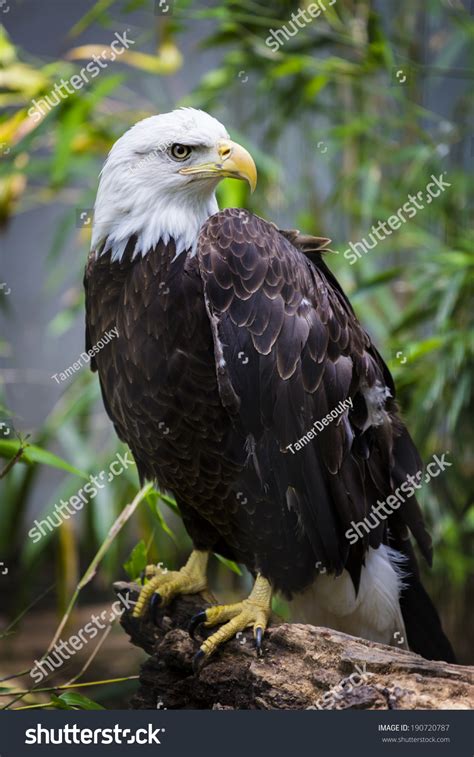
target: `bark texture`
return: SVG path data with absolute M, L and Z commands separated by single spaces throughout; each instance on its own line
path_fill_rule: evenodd
M 328 709 L 403 710 L 474 709 L 474 668 L 426 660 L 413 653 L 350 636 L 330 629 L 308 625 L 283 623 L 275 618 L 264 636 L 263 656 L 258 659 L 250 629 L 229 642 L 209 660 L 199 673 L 193 674 L 192 659 L 199 646 L 199 630 L 193 642 L 187 631 L 190 618 L 213 601 L 209 595 L 180 596 L 158 613 L 155 624 L 147 614 L 143 619 L 135 619 L 127 609 L 121 617 L 121 623 L 133 644 L 143 649 L 149 656 L 140 669 L 140 685 L 130 704 L 133 709 Z M 133 600 L 140 590 L 136 584 L 117 582 L 114 586 L 116 592 Z

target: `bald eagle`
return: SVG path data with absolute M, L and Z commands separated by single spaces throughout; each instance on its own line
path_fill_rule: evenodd
M 192 633 L 198 624 L 220 627 L 203 641 L 195 657 L 198 667 L 224 641 L 251 625 L 259 651 L 270 615 L 272 594 L 277 591 L 289 600 L 294 620 L 323 625 L 382 643 L 409 648 L 431 659 L 455 659 L 432 602 L 421 584 L 410 531 L 428 563 L 432 558 L 431 542 L 410 481 L 418 481 L 424 466 L 397 409 L 394 384 L 388 369 L 322 256 L 330 240 L 284 230 L 241 208 L 219 210 L 214 192 L 222 177 L 244 179 L 255 189 L 257 169 L 249 152 L 231 140 L 223 125 L 204 111 L 181 109 L 139 121 L 114 144 L 102 170 L 95 207 L 92 246 L 85 273 L 87 350 L 113 327 L 119 334 L 92 357 L 91 368 L 98 372 L 105 408 L 121 440 L 130 445 L 141 479 L 153 481 L 174 495 L 194 548 L 182 570 L 164 572 L 160 566 L 149 566 L 134 611 L 136 617 L 181 593 L 195 593 L 205 589 L 207 560 L 212 551 L 244 565 L 256 579 L 249 597 L 235 604 L 208 607 L 191 620 Z

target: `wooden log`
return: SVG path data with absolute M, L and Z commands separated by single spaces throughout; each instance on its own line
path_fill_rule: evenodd
M 275 618 L 265 634 L 263 657 L 257 657 L 251 629 L 226 643 L 196 675 L 192 669 L 192 659 L 199 646 L 199 635 L 194 642 L 187 631 L 190 618 L 213 601 L 210 595 L 178 596 L 169 606 L 158 612 L 155 625 L 148 614 L 142 619 L 133 618 L 130 610 L 123 613 L 121 623 L 133 644 L 143 649 L 149 656 L 141 668 L 139 688 L 129 705 L 135 709 L 316 709 L 409 710 L 474 709 L 474 668 L 427 660 L 411 652 L 350 636 L 330 629 L 308 625 L 284 623 Z M 114 586 L 116 592 L 133 600 L 138 595 L 139 586 L 118 581 Z

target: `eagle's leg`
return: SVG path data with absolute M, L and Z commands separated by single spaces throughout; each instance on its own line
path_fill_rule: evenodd
M 170 571 L 162 570 L 161 565 L 155 566 L 147 566 L 144 573 L 148 577 L 152 576 L 146 585 L 142 588 L 133 611 L 133 617 L 139 617 L 143 615 L 149 600 L 152 609 L 158 604 L 165 605 L 175 596 L 179 594 L 195 594 L 207 588 L 207 580 L 206 569 L 209 556 L 209 552 L 205 551 L 193 550 L 186 564 L 179 571 Z
M 253 626 L 253 631 L 256 642 L 257 652 L 261 653 L 261 644 L 263 635 L 271 614 L 272 589 L 269 581 L 259 574 L 256 579 L 252 590 L 248 598 L 237 604 L 212 606 L 194 616 L 191 621 L 189 630 L 192 637 L 197 624 L 203 623 L 205 627 L 211 627 L 220 623 L 225 623 L 220 629 L 206 639 L 201 645 L 194 659 L 194 668 L 197 669 L 204 660 L 214 653 L 221 644 L 249 626 Z

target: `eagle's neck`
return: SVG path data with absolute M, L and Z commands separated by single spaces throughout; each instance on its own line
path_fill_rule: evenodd
M 189 250 L 194 254 L 200 229 L 203 223 L 219 209 L 214 192 L 203 194 L 181 192 L 176 195 L 164 193 L 158 196 L 139 190 L 131 197 L 123 196 L 119 203 L 109 202 L 106 188 L 101 186 L 98 193 L 94 216 L 94 223 L 91 249 L 98 250 L 106 238 L 106 244 L 102 248 L 101 255 L 111 251 L 111 260 L 121 260 L 130 237 L 136 237 L 137 241 L 133 256 L 144 256 L 161 242 L 165 245 L 172 241 L 178 255 Z

